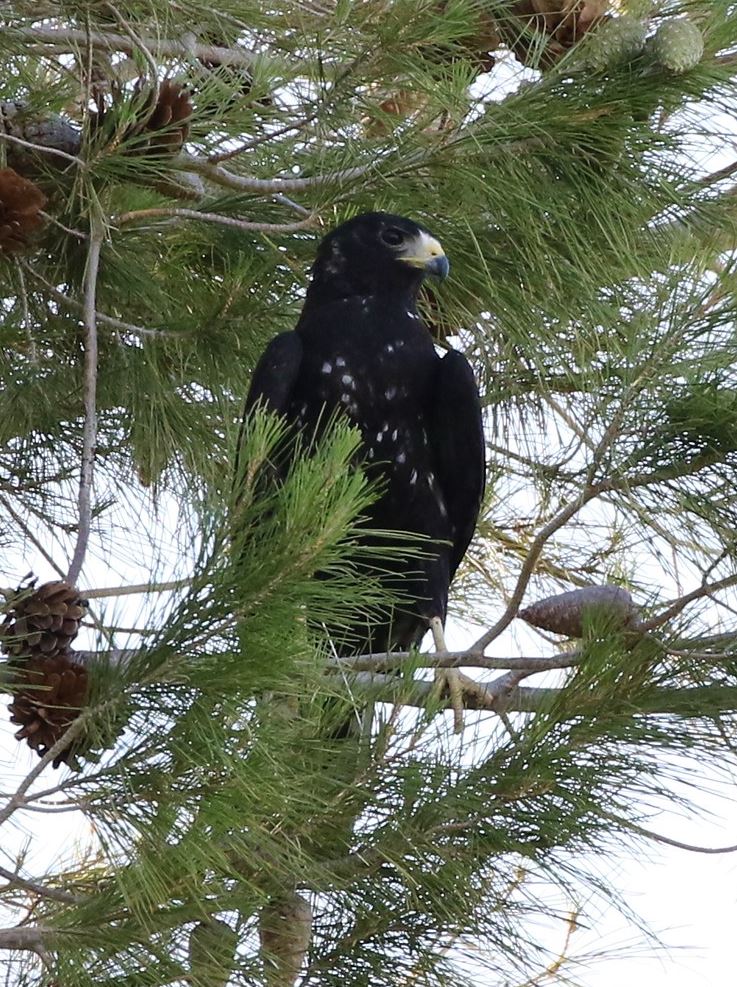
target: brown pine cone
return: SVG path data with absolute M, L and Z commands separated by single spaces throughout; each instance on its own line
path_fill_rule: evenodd
M 152 133 L 147 149 L 149 153 L 178 153 L 189 134 L 189 121 L 192 115 L 193 107 L 189 94 L 181 84 L 165 79 L 159 89 L 156 105 L 145 126 L 145 131 Z
M 312 910 L 309 902 L 296 892 L 289 892 L 269 902 L 262 908 L 259 920 L 261 954 L 264 962 L 265 982 L 270 987 L 293 987 L 299 978 L 300 972 L 309 949 L 312 933 Z
M 14 694 L 13 701 L 9 706 L 11 722 L 21 727 L 14 736 L 18 740 L 24 740 L 42 757 L 55 744 L 73 722 L 88 700 L 88 671 L 69 654 L 59 654 L 53 657 L 35 657 L 24 662 L 13 664 L 11 682 Z M 55 768 L 69 759 L 77 745 L 73 744 L 57 755 L 52 763 Z
M 181 148 L 189 133 L 189 122 L 193 109 L 189 94 L 182 85 L 171 80 L 165 80 L 160 84 L 153 107 L 153 89 L 141 98 L 146 81 L 139 79 L 134 88 L 133 98 L 136 102 L 136 119 L 122 130 L 109 134 L 110 146 L 131 142 L 127 154 L 175 155 Z M 129 97 L 118 89 L 113 93 L 109 105 L 104 92 L 97 93 L 98 110 L 90 115 L 90 127 L 93 135 L 101 133 L 111 120 L 114 124 L 117 110 Z
M 11 253 L 21 250 L 29 245 L 33 232 L 44 223 L 40 213 L 46 202 L 46 198 L 37 185 L 20 175 L 12 168 L 0 169 L 0 252 Z
M 523 64 L 541 68 L 548 68 L 554 64 L 588 32 L 608 18 L 609 0 L 518 0 L 512 10 L 512 16 L 499 21 L 498 28 L 503 39 Z
M 86 610 L 86 604 L 75 587 L 62 580 L 45 583 L 35 590 L 32 584 L 18 590 L 17 594 L 6 606 L 6 615 L 0 630 L 0 646 L 3 652 L 15 659 L 50 658 L 66 652 L 72 640 L 77 636 L 82 618 Z
M 585 587 L 546 598 L 519 612 L 518 616 L 531 625 L 550 632 L 564 635 L 571 638 L 580 638 L 583 633 L 586 618 L 600 618 L 606 621 L 612 629 L 636 629 L 640 620 L 637 608 L 630 593 L 625 589 L 609 584 Z

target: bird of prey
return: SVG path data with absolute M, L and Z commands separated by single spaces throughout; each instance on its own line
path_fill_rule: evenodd
M 340 655 L 408 649 L 419 644 L 429 626 L 433 629 L 436 647 L 444 649 L 442 630 L 447 610 L 449 586 L 473 535 L 484 490 L 485 464 L 480 400 L 472 371 L 463 354 L 452 350 L 441 357 L 417 309 L 417 294 L 426 275 L 445 278 L 450 266 L 439 242 L 423 226 L 400 216 L 377 212 L 358 215 L 334 229 L 320 243 L 301 315 L 294 331 L 284 332 L 271 340 L 256 367 L 246 403 L 246 414 L 258 404 L 281 416 L 309 441 L 317 435 L 334 412 L 345 415 L 361 432 L 359 456 L 368 475 L 380 480 L 380 495 L 368 511 L 365 527 L 374 531 L 395 531 L 423 537 L 422 553 L 397 557 L 396 543 L 382 568 L 385 587 L 402 598 L 384 624 L 355 628 L 352 635 L 335 644 Z

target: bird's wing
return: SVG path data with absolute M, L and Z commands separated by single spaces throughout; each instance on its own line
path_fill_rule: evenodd
M 294 385 L 301 367 L 303 347 L 299 335 L 292 330 L 278 335 L 268 344 L 255 369 L 243 412 L 247 415 L 258 402 L 268 410 L 280 415 L 286 412 Z
M 485 448 L 480 400 L 472 369 L 464 356 L 456 351 L 449 351 L 439 363 L 433 397 L 431 436 L 435 457 L 438 480 L 453 531 L 453 548 L 450 561 L 451 578 L 460 563 L 473 536 L 483 496 L 485 483 Z
M 257 363 L 245 403 L 237 443 L 234 476 L 240 476 L 241 457 L 249 415 L 256 405 L 279 415 L 284 415 L 288 408 L 291 395 L 301 367 L 303 346 L 299 336 L 294 330 L 279 334 L 271 340 Z

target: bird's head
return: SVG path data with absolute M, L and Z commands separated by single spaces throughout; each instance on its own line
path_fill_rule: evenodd
M 441 245 L 424 227 L 406 218 L 381 212 L 358 215 L 334 229 L 320 242 L 312 274 L 311 294 L 336 297 L 398 293 L 415 295 L 426 275 L 444 278 L 448 274 L 449 264 Z

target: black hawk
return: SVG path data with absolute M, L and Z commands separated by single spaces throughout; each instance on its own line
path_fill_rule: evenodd
M 472 371 L 464 355 L 451 350 L 441 357 L 417 309 L 417 297 L 425 275 L 445 278 L 450 267 L 439 241 L 420 225 L 400 216 L 377 212 L 357 216 L 332 230 L 320 243 L 301 315 L 294 331 L 280 333 L 268 345 L 256 367 L 246 404 L 246 414 L 258 404 L 280 415 L 309 441 L 318 435 L 332 413 L 342 413 L 361 430 L 362 442 L 359 456 L 368 475 L 379 479 L 381 494 L 368 511 L 365 528 L 424 536 L 421 557 L 409 551 L 403 559 L 394 550 L 383 567 L 385 585 L 402 599 L 383 624 L 355 628 L 351 635 L 335 642 L 339 655 L 406 649 L 419 644 L 429 626 L 434 626 L 436 643 L 442 642 L 442 625 L 446 617 L 449 586 L 473 535 L 484 490 L 485 462 L 480 400 Z

